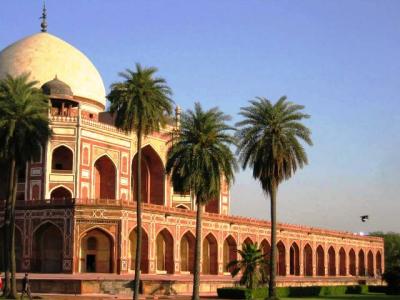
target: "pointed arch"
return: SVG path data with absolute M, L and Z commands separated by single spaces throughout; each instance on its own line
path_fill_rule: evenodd
M 290 248 L 290 275 L 300 276 L 300 251 L 299 247 L 296 242 L 293 242 Z
M 251 238 L 249 237 L 247 237 L 243 242 L 243 244 L 247 244 L 248 245 L 253 244 L 253 242 Z
M 278 276 L 286 276 L 286 251 L 284 243 L 281 241 L 280 240 L 277 244 L 277 272 L 276 272 Z
M 80 240 L 80 272 L 97 273 L 113 273 L 114 267 L 113 263 L 114 251 L 114 239 L 112 235 L 107 231 L 100 227 L 95 226 L 87 230 L 81 235 Z
M 335 250 L 332 245 L 328 250 L 328 275 L 331 276 L 336 276 L 336 254 Z
M 369 250 L 367 256 L 367 270 L 368 276 L 373 277 L 374 275 L 374 258 L 373 254 L 371 250 Z
M 218 246 L 217 241 L 213 234 L 211 233 L 210 233 L 204 238 L 203 242 L 203 246 L 202 248 L 203 252 L 202 273 L 204 274 L 212 274 L 217 275 L 218 273 Z
M 195 246 L 195 237 L 191 231 L 187 231 L 182 237 L 181 239 L 180 246 L 180 251 L 181 271 L 184 272 L 188 272 L 192 274 L 194 270 L 194 266 Z
M 303 260 L 304 272 L 303 270 L 304 276 L 313 276 L 313 252 L 311 246 L 308 244 L 306 244 L 303 250 Z
M 319 245 L 316 250 L 316 270 L 317 276 L 324 276 L 325 274 L 325 263 L 324 250 L 322 246 L 320 245 Z
M 53 149 L 52 154 L 52 172 L 72 172 L 73 168 L 73 155 L 74 151 L 69 146 L 62 144 L 64 145 L 60 145 Z
M 228 272 L 231 270 L 226 267 L 232 261 L 237 259 L 237 244 L 235 240 L 232 236 L 233 235 L 229 235 L 224 241 L 223 248 L 223 266 L 224 272 Z
M 263 239 L 260 245 L 262 252 L 264 256 L 264 258 L 267 263 L 265 267 L 266 274 L 269 274 L 270 255 L 271 251 L 271 247 L 269 241 L 265 239 Z
M 174 274 L 174 243 L 172 234 L 165 228 L 159 232 L 156 238 L 156 261 L 157 271 L 161 272 L 165 272 L 169 274 Z
M 164 190 L 165 174 L 165 170 L 163 162 L 161 158 L 152 145 L 149 144 L 142 147 L 141 172 L 141 194 L 142 202 L 160 205 L 164 205 Z M 132 160 L 132 171 L 134 186 L 132 194 L 135 201 L 136 201 L 135 193 L 136 189 L 137 181 L 137 175 L 136 171 L 137 163 L 137 153 Z
M 343 247 L 341 247 L 339 251 L 339 275 L 342 276 L 346 276 L 346 253 Z
M 112 159 L 108 155 L 104 154 L 97 159 L 94 164 L 94 193 L 95 193 L 94 197 L 98 199 L 116 199 L 116 187 L 117 169 Z
M 58 273 L 62 272 L 63 246 L 63 234 L 59 227 L 55 225 L 51 221 L 46 221 L 34 229 L 33 236 L 32 255 L 33 259 L 32 270 L 33 272 L 50 273 Z
M 59 185 L 51 190 L 50 197 L 52 199 L 56 200 L 60 200 L 71 199 L 72 197 L 72 191 L 66 187 L 62 185 Z
M 382 256 L 380 251 L 379 250 L 376 254 L 376 270 L 378 276 L 382 275 Z
M 354 276 L 358 275 L 356 273 L 356 257 L 354 249 L 351 248 L 349 252 L 349 271 L 350 275 Z
M 363 250 L 364 249 L 360 249 L 358 255 L 358 260 L 359 264 L 358 273 L 359 276 L 365 276 L 366 271 L 365 264 L 365 254 Z
M 148 235 L 145 229 L 142 226 L 142 237 L 141 258 L 140 267 L 141 273 L 146 274 L 148 273 L 149 269 L 149 246 Z M 130 270 L 135 270 L 136 255 L 137 241 L 137 227 L 136 227 L 130 232 L 129 236 Z

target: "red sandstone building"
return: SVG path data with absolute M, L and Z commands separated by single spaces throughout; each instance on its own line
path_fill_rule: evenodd
M 135 134 L 127 135 L 114 127 L 110 116 L 105 110 L 106 101 L 104 85 L 97 70 L 85 55 L 64 41 L 50 34 L 44 32 L 29 36 L 7 47 L 0 52 L 0 79 L 8 73 L 15 76 L 28 71 L 32 80 L 36 80 L 51 100 L 50 118 L 53 135 L 40 156 L 28 163 L 25 170 L 18 176 L 18 192 L 16 241 L 18 270 L 41 273 L 101 273 L 130 274 L 134 270 L 136 217 L 133 187 L 136 181 L 134 174 L 136 145 Z M 143 142 L 142 187 L 144 203 L 143 222 L 144 238 L 142 264 L 142 274 L 166 275 L 178 278 L 180 274 L 190 274 L 193 270 L 195 219 L 194 203 L 189 196 L 175 192 L 164 170 L 166 159 L 167 143 L 175 126 L 179 124 L 179 110 L 176 117 L 166 129 L 145 138 Z M 379 279 L 384 269 L 383 261 L 384 251 L 382 239 L 342 232 L 285 224 L 278 224 L 278 273 L 281 281 L 301 282 L 326 281 L 331 280 L 353 282 L 360 279 Z M 212 274 L 216 280 L 225 281 L 230 278 L 225 265 L 236 256 L 236 249 L 244 243 L 258 242 L 268 254 L 270 246 L 270 226 L 269 222 L 229 215 L 230 197 L 228 189 L 225 185 L 219 198 L 207 205 L 203 223 L 201 268 L 203 274 Z M 3 222 L 4 213 L 0 210 L 0 227 Z M 6 187 L 2 187 L 0 194 L 3 199 Z

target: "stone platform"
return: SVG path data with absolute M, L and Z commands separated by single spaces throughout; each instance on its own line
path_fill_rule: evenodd
M 33 293 L 71 294 L 74 295 L 92 295 L 96 294 L 128 296 L 132 295 L 132 286 L 134 275 L 130 274 L 126 275 L 93 273 L 79 274 L 39 274 L 31 273 L 29 276 L 31 284 L 31 289 Z M 141 290 L 144 295 L 189 295 L 192 291 L 192 275 L 155 275 L 143 274 L 141 277 Z M 379 279 L 360 277 L 311 277 L 288 276 L 277 278 L 277 286 L 284 286 L 342 285 L 355 285 L 360 283 L 374 285 L 379 285 L 383 283 Z M 229 276 L 203 275 L 201 279 L 200 291 L 202 295 L 215 295 L 217 288 L 221 287 L 234 286 L 237 282 Z M 17 274 L 18 283 L 20 286 L 23 273 Z

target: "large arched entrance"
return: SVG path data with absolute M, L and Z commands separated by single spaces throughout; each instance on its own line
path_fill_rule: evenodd
M 305 245 L 303 252 L 303 260 L 304 272 L 303 270 L 304 276 L 313 276 L 313 258 L 312 249 L 310 245 L 308 244 Z
M 325 274 L 325 266 L 324 251 L 321 245 L 320 244 L 317 248 L 316 253 L 316 270 L 317 276 L 324 276 Z
M 116 169 L 114 164 L 108 156 L 104 155 L 97 160 L 94 165 L 94 182 L 95 198 L 100 199 L 116 199 Z
M 163 229 L 157 236 L 156 241 L 156 264 L 158 272 L 165 272 L 169 274 L 174 274 L 174 259 L 173 255 L 174 247 L 173 237 L 167 229 Z
M 365 270 L 366 272 L 365 265 L 365 255 L 363 250 L 361 249 L 358 254 L 358 259 L 359 263 L 358 274 L 360 276 L 365 276 Z
M 107 233 L 100 229 L 96 228 L 87 232 L 81 237 L 80 250 L 80 272 L 97 273 L 113 273 L 113 251 L 114 245 L 112 237 Z
M 235 240 L 230 234 L 225 240 L 223 246 L 223 264 L 224 272 L 228 272 L 231 270 L 227 268 L 227 265 L 232 261 L 237 259 L 237 245 Z
M 56 200 L 72 199 L 72 195 L 70 191 L 64 187 L 60 186 L 61 187 L 58 187 L 51 192 L 50 198 Z
M 339 275 L 342 276 L 346 276 L 346 254 L 344 248 L 342 247 L 339 251 Z
M 195 243 L 195 238 L 193 234 L 189 231 L 182 236 L 180 246 L 181 272 L 186 272 L 193 273 L 194 269 L 194 265 Z
M 218 247 L 216 238 L 210 233 L 209 233 L 203 241 L 203 252 L 202 273 L 205 274 L 213 274 L 217 275 L 218 273 Z
M 141 198 L 142 202 L 147 203 L 162 205 L 164 205 L 164 179 L 165 173 L 163 164 L 161 159 L 154 149 L 149 145 L 142 148 L 141 173 Z M 136 171 L 137 163 L 137 154 L 132 161 L 132 171 L 134 182 L 134 188 L 132 194 L 136 202 L 135 192 L 136 194 L 137 175 Z
M 331 246 L 328 250 L 328 275 L 331 276 L 336 276 L 336 254 L 334 248 Z
M 63 237 L 62 233 L 58 227 L 51 223 L 47 222 L 39 227 L 34 233 L 33 242 L 33 250 L 32 254 L 33 260 L 33 266 L 32 270 L 35 272 L 48 273 L 60 273 L 62 270 L 63 246 Z
M 355 251 L 352 249 L 350 249 L 349 254 L 349 271 L 350 275 L 355 276 L 356 276 L 356 258 Z
M 368 276 L 373 277 L 374 275 L 374 270 L 373 253 L 370 251 L 368 251 L 367 258 L 367 264 Z
M 73 169 L 73 154 L 72 150 L 65 146 L 60 146 L 53 150 L 52 157 L 52 172 L 71 172 Z
M 141 273 L 145 273 L 144 274 L 148 273 L 149 260 L 148 257 L 149 253 L 148 236 L 145 230 L 142 229 L 142 239 L 141 256 L 141 260 L 140 265 Z M 137 241 L 137 228 L 133 229 L 135 230 L 132 230 L 129 236 L 130 260 L 130 270 L 135 270 L 136 255 Z
M 293 243 L 290 248 L 290 275 L 300 276 L 300 262 L 299 260 L 300 254 L 299 248 L 296 242 L 293 242 Z
M 279 241 L 277 245 L 277 267 L 276 272 L 278 276 L 286 276 L 286 262 L 285 247 L 282 241 Z

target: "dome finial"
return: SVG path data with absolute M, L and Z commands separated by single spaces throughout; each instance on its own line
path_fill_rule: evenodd
M 42 19 L 41 26 L 41 32 L 47 32 L 47 10 L 45 4 L 45 2 L 43 2 L 42 16 L 39 18 Z

